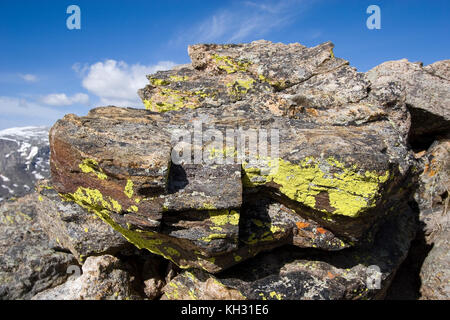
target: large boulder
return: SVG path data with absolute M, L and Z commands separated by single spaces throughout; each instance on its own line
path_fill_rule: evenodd
M 65 200 L 73 201 L 101 218 L 137 246 L 163 256 L 184 268 L 199 267 L 214 274 L 261 252 L 286 244 L 292 244 L 301 248 L 316 248 L 333 251 L 370 242 L 386 217 L 398 211 L 411 194 L 415 161 L 405 142 L 409 126 L 397 126 L 395 121 L 408 117 L 401 90 L 393 90 L 390 85 L 373 87 L 365 75 L 348 66 L 348 62 L 333 55 L 331 42 L 311 48 L 296 44 L 287 45 L 258 41 L 249 44 L 231 45 L 199 45 L 188 48 L 193 63 L 149 76 L 150 84 L 138 92 L 149 110 L 109 107 L 93 109 L 85 116 L 67 115 L 53 126 L 50 133 L 52 185 Z M 253 197 L 261 205 L 252 204 Z
M 70 266 L 79 266 L 73 255 L 69 253 L 49 239 L 38 223 L 36 215 L 36 208 L 38 200 L 36 194 L 31 194 L 14 201 L 6 201 L 0 205 L 0 300 L 28 299 L 40 292 L 58 285 L 64 282 L 70 274 L 68 271 Z

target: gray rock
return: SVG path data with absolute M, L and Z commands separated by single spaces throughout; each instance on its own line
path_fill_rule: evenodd
M 132 283 L 134 279 L 126 269 L 119 259 L 110 255 L 105 255 L 96 257 L 88 257 L 82 268 L 82 274 L 76 278 L 72 278 L 60 286 L 47 290 L 36 295 L 31 299 L 35 300 L 126 300 L 130 300 L 140 299 L 140 297 L 134 290 Z
M 63 283 L 69 275 L 67 271 L 70 265 L 77 265 L 77 261 L 71 254 L 66 252 L 50 241 L 38 223 L 36 217 L 37 194 L 32 194 L 19 199 L 2 203 L 0 207 L 0 299 L 10 300 L 15 299 L 28 299 L 40 292 Z
M 446 228 L 436 231 L 433 238 L 433 246 L 423 263 L 420 273 L 421 285 L 421 299 L 428 300 L 450 300 L 450 226 L 447 224 Z
M 422 63 L 412 63 L 404 59 L 402 60 L 386 62 L 365 73 L 372 84 L 388 86 L 391 83 L 399 83 L 403 89 L 405 101 L 410 110 L 413 124 L 410 134 L 410 140 L 415 142 L 422 140 L 432 142 L 433 140 L 429 141 L 430 137 L 448 133 L 450 129 L 450 84 L 448 68 L 450 64 L 450 60 L 441 61 L 423 68 Z

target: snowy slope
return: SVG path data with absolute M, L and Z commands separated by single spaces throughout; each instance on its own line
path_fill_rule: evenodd
M 9 198 L 22 196 L 34 190 L 34 185 L 37 180 L 49 177 L 49 152 L 48 134 L 49 128 L 43 127 L 23 127 L 19 128 L 11 128 L 0 131 L 0 201 Z

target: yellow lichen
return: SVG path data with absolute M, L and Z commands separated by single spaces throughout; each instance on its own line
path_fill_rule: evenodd
M 276 160 L 266 159 L 265 166 L 269 169 L 267 174 L 263 175 L 260 168 L 253 167 L 247 163 L 242 163 L 245 174 L 243 182 L 246 187 L 252 187 L 272 182 L 280 185 L 280 191 L 289 198 L 322 212 L 343 215 L 351 217 L 357 217 L 365 210 L 374 206 L 380 192 L 381 185 L 388 181 L 390 176 L 388 171 L 381 175 L 373 171 L 366 171 L 362 173 L 355 166 L 347 167 L 342 163 L 333 158 L 318 161 L 310 156 L 297 164 L 280 159 Z M 316 208 L 316 196 L 322 192 L 326 192 L 329 197 L 330 206 L 335 210 Z
M 84 159 L 80 165 L 79 163 L 79 168 L 81 169 L 83 173 L 92 173 L 96 175 L 98 179 L 105 180 L 107 179 L 107 176 L 99 166 L 97 161 L 92 159 Z
M 229 74 L 234 73 L 240 71 L 240 72 L 244 72 L 248 71 L 249 66 L 250 67 L 251 63 L 246 61 L 239 61 L 227 56 L 221 56 L 213 53 L 212 57 L 215 61 L 218 68 L 225 71 Z
M 128 179 L 127 182 L 126 186 L 125 187 L 124 192 L 127 197 L 131 199 L 134 193 L 133 188 L 134 185 L 132 180 Z
M 222 226 L 228 224 L 234 225 L 238 225 L 239 223 L 239 219 L 240 215 L 237 211 L 233 210 L 211 210 L 209 211 L 208 211 L 210 218 L 210 219 L 214 225 L 218 226 Z

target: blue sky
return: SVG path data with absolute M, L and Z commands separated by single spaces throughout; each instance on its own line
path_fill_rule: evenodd
M 186 45 L 203 42 L 229 43 L 246 42 L 261 39 L 285 43 L 298 42 L 309 47 L 330 40 L 335 44 L 335 55 L 346 59 L 360 71 L 364 72 L 385 61 L 406 58 L 412 61 L 421 61 L 426 64 L 450 58 L 450 0 L 421 1 L 411 0 L 368 1 L 358 0 L 205 1 L 193 0 L 188 1 L 56 0 L 0 0 L 0 129 L 17 126 L 38 125 L 49 125 L 67 113 L 85 114 L 90 108 L 108 104 L 142 107 L 135 91 L 146 83 L 145 74 L 189 62 Z M 67 7 L 74 4 L 81 8 L 81 30 L 68 30 L 66 26 Z M 374 4 L 381 8 L 381 30 L 370 30 L 366 27 L 367 7 Z

